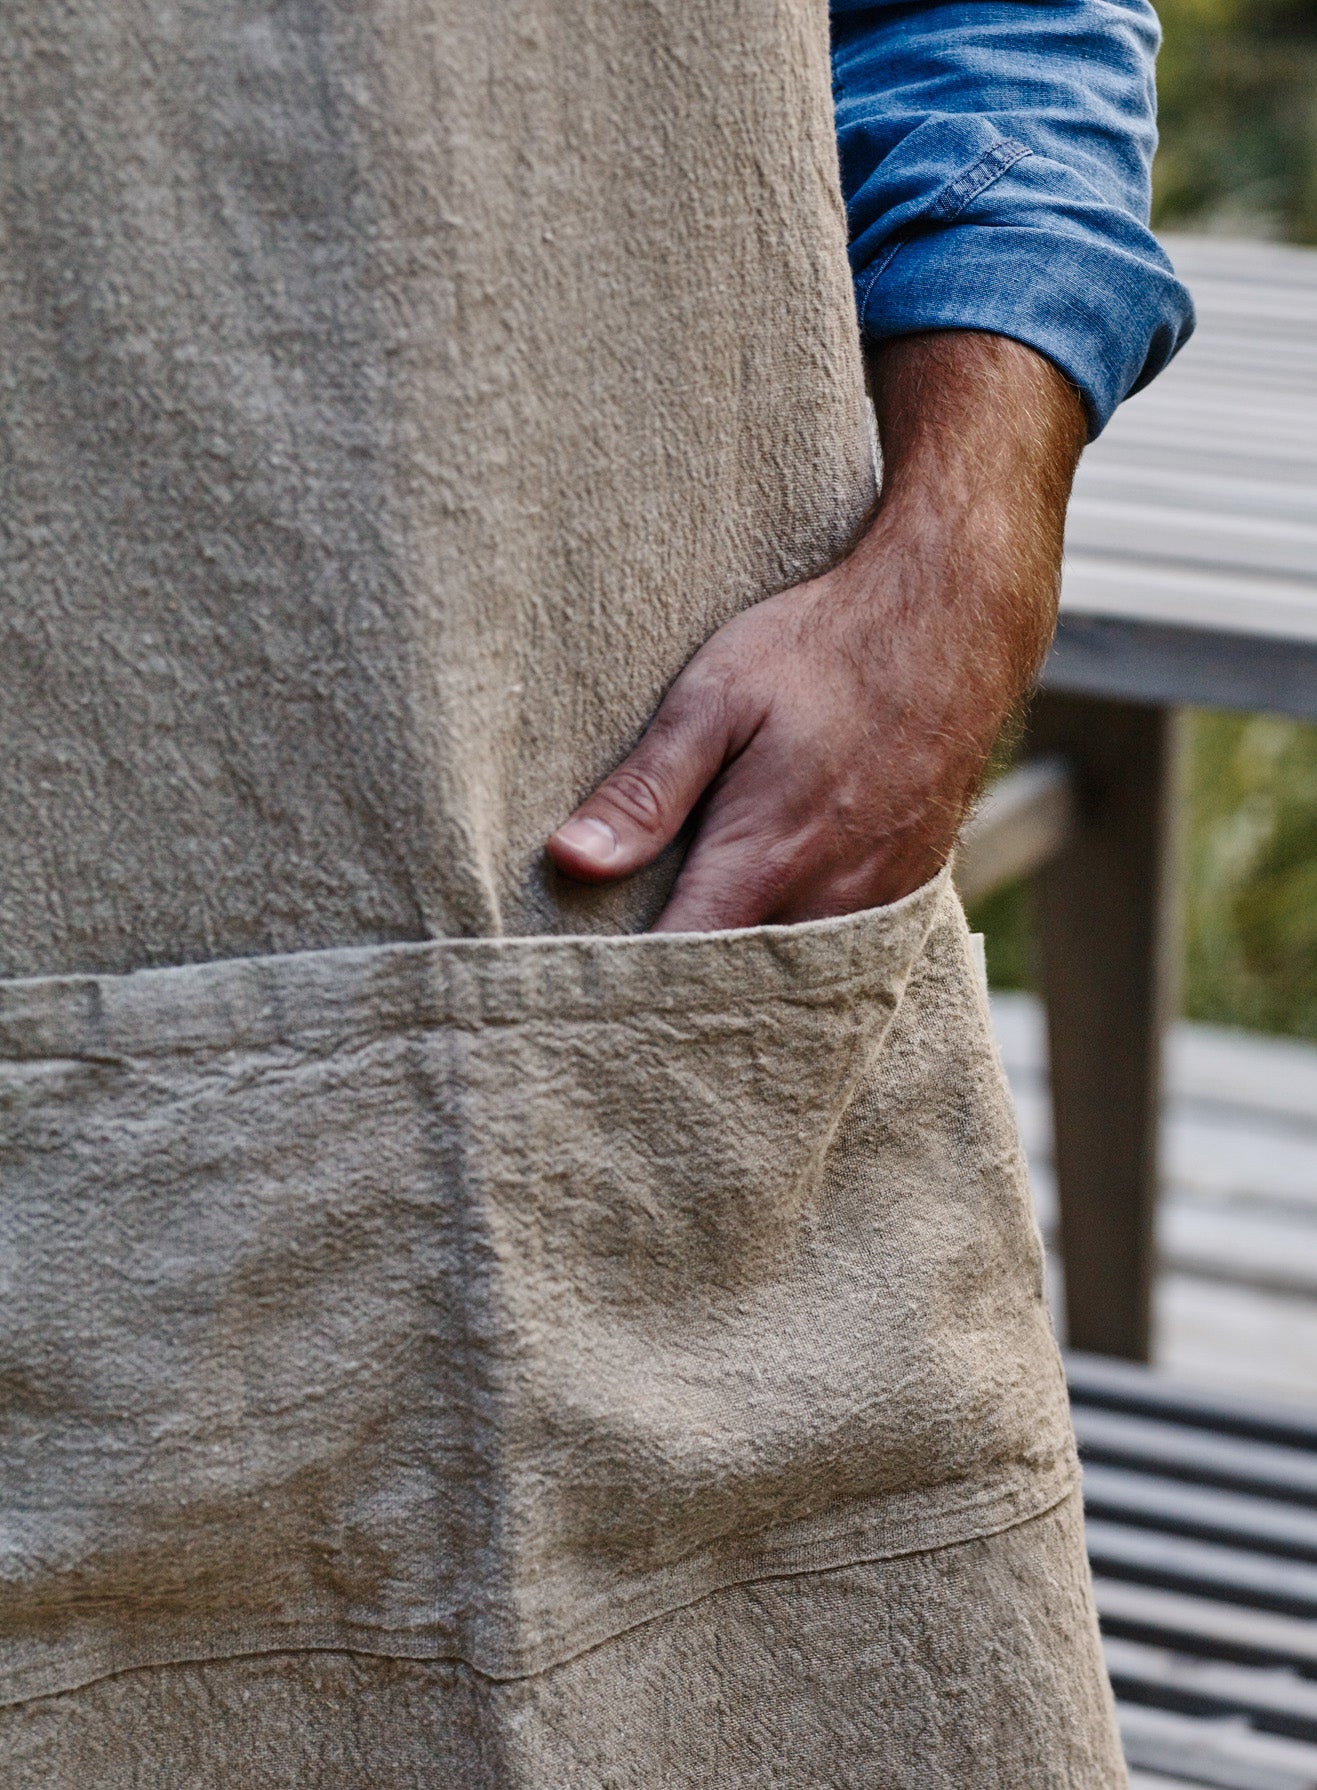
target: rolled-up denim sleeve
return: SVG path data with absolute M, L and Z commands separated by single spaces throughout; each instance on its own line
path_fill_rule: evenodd
M 832 0 L 834 84 L 839 148 L 860 327 L 870 341 L 939 327 L 987 330 L 1018 339 L 1049 357 L 1084 395 L 1095 435 L 1122 399 L 1155 377 L 1193 329 L 1192 301 L 1148 228 L 1151 164 L 1156 141 L 1154 67 L 1160 27 L 1148 0 L 967 0 L 870 5 Z

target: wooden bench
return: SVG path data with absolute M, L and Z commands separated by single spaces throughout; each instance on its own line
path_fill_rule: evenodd
M 1039 971 L 1047 1010 L 1067 1338 L 1073 1348 L 1144 1361 L 1150 1352 L 1162 1035 L 1174 1005 L 1177 952 L 1175 824 L 1180 709 L 1187 705 L 1271 711 L 1317 721 L 1317 252 L 1186 238 L 1168 245 L 1199 306 L 1199 332 L 1162 380 L 1126 404 L 1082 462 L 1070 519 L 1060 629 L 1028 722 L 1028 760 L 990 792 L 964 833 L 956 878 L 971 900 L 1022 874 L 1034 877 Z
M 1317 1415 L 1186 1389 L 1144 1369 L 1098 1357 L 1071 1356 L 1068 1367 L 1076 1427 L 1083 1459 L 1087 1535 L 1105 1652 L 1134 1790 L 1171 1790 L 1171 1786 L 1215 1786 L 1222 1790 L 1317 1790 Z

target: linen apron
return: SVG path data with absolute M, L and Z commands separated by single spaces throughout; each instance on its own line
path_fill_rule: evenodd
M 0 1781 L 4 1786 L 675 1789 L 685 1786 L 1113 1786 L 1123 1783 L 1083 1557 L 1072 1441 L 1019 1145 L 962 914 L 945 875 L 896 905 L 844 919 L 707 936 L 648 935 L 680 854 L 614 891 L 571 886 L 545 868 L 542 839 L 631 746 L 680 666 L 727 616 L 835 561 L 870 510 L 873 474 L 833 140 L 824 0 L 7 0 L 0 15 L 0 1089 Z

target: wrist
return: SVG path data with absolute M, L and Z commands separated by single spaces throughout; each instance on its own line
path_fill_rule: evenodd
M 1057 564 L 1033 559 L 1020 550 L 1012 506 L 997 525 L 981 514 L 973 527 L 941 505 L 922 503 L 913 491 L 910 498 L 881 511 L 857 553 L 834 572 L 819 596 L 843 635 L 839 653 L 871 667 L 867 674 L 898 726 L 916 783 L 925 773 L 967 795 L 1001 728 L 1016 712 L 1041 669 L 1055 627 Z
M 1024 694 L 1040 668 L 1055 626 L 1066 504 L 1087 425 L 1081 400 L 1052 364 L 1034 351 L 1004 337 L 970 332 L 944 332 L 894 339 L 872 352 L 870 374 L 884 457 L 883 496 L 859 553 L 875 598 L 898 591 L 914 625 L 901 624 L 904 634 L 938 656 L 982 714 L 1005 713 Z
M 894 338 L 870 350 L 868 370 L 883 454 L 883 504 L 933 500 L 950 517 L 992 504 L 1007 514 L 1029 513 L 1033 521 L 1061 526 L 1077 461 L 1087 437 L 1087 419 L 1081 397 L 1052 363 L 1034 350 L 1008 338 L 984 332 L 942 331 Z

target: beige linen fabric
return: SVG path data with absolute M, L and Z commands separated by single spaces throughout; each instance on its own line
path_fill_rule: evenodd
M 840 921 L 712 936 L 468 941 L 228 962 L 134 975 L 10 983 L 0 993 L 7 1184 L 8 1533 L 21 1574 L 0 1615 L 12 1694 L 31 1694 L 153 1660 L 303 1644 L 461 1658 L 494 1677 L 534 1671 L 723 1583 L 927 1547 L 1004 1527 L 1057 1503 L 1075 1481 L 1064 1393 L 1043 1305 L 1038 1241 L 964 921 L 945 876 L 895 907 Z M 124 1628 L 123 1609 L 150 1587 L 150 1620 Z
M 35 1785 L 95 1782 L 98 1790 L 275 1790 L 320 1784 L 339 1790 L 601 1790 L 1039 1790 L 1103 1790 L 1124 1782 L 1095 1635 L 1077 1497 L 1050 1513 L 985 1541 L 716 1592 L 696 1609 L 659 1617 L 548 1673 L 498 1685 L 461 1666 L 325 1652 L 187 1664 L 103 1680 L 85 1692 L 37 1700 L 18 1709 L 4 1730 L 12 1782 Z
M 191 1782 L 168 1763 L 176 1708 L 187 1749 L 246 1707 L 263 1746 L 307 1673 L 373 1686 L 370 1697 L 448 1686 L 455 1708 L 427 1717 L 433 1781 L 556 1784 L 555 1748 L 571 1783 L 695 1783 L 711 1748 L 721 1783 L 750 1767 L 727 1727 L 748 1721 L 766 1649 L 821 1708 L 799 1760 L 817 1782 L 856 1781 L 888 1762 L 889 1699 L 920 1678 L 881 1638 L 922 1634 L 926 1658 L 962 1662 L 946 1684 L 927 1667 L 920 1702 L 946 1729 L 943 1763 L 906 1762 L 910 1783 L 941 1784 L 978 1729 L 954 1686 L 985 1632 L 960 1597 L 1011 1614 L 994 1628 L 1000 1694 L 1035 1715 L 1054 1692 L 1062 1702 L 1015 1738 L 1043 1784 L 1119 1784 L 1074 1516 L 1042 1529 L 1031 1570 L 1021 1526 L 1072 1501 L 1075 1470 L 1063 1388 L 1043 1304 L 1039 1242 L 970 938 L 946 875 L 899 904 L 844 920 L 719 935 L 455 940 L 6 984 L 0 991 L 0 1094 L 4 1101 L 5 1598 L 0 1606 L 0 1668 L 21 1744 L 55 1745 L 32 1700 L 86 1686 L 92 1710 L 122 1709 L 124 1757 L 156 1757 L 160 1784 Z M 743 1661 L 734 1638 L 761 1607 L 785 1612 L 799 1580 L 805 1615 L 873 1670 L 840 1764 L 836 1686 L 779 1614 Z M 617 1743 L 603 1687 L 640 1702 L 646 1682 L 666 1687 L 633 1778 L 591 1774 Z M 361 1745 L 361 1716 L 331 1694 L 303 1701 L 309 1756 Z M 713 1733 L 680 1669 L 729 1647 Z M 465 1663 L 412 1678 L 350 1663 L 289 1664 L 294 1652 Z M 268 1658 L 271 1707 L 255 1665 L 189 1676 L 177 1664 Z M 564 1732 L 535 1712 L 581 1701 L 581 1727 Z M 844 1577 L 848 1564 L 900 1558 L 889 1573 Z M 142 1696 L 164 1726 L 143 1735 L 133 1712 Z M 783 1588 L 728 1601 L 724 1588 L 766 1581 Z M 66 1699 L 70 1735 L 93 1731 Z M 156 1693 L 138 1675 L 170 1668 Z
M 823 0 L 59 0 L 6 0 L 0 11 L 0 577 L 0 976 L 106 969 L 442 935 L 630 929 L 654 916 L 672 866 L 611 894 L 545 884 L 542 840 L 637 737 L 669 681 L 720 621 L 834 558 L 868 508 L 873 476 L 836 168 Z
M 677 857 L 618 892 L 567 888 L 544 871 L 541 839 L 634 739 L 679 666 L 725 616 L 835 559 L 872 502 L 872 471 L 836 175 L 823 0 L 10 0 L 0 12 L 0 751 L 0 1784 L 431 1786 L 1020 1783 L 1107 1790 L 1121 1782 L 1074 1508 L 1075 1461 L 1019 1147 L 964 921 L 945 875 L 896 906 L 838 921 L 709 937 L 645 936 Z

